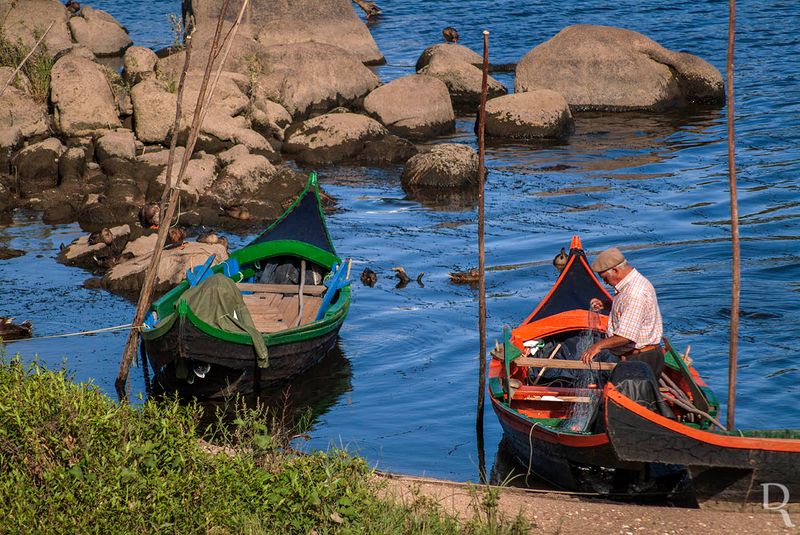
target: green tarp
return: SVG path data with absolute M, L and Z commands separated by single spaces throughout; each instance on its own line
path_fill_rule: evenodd
M 231 279 L 221 274 L 215 274 L 196 286 L 184 292 L 181 298 L 196 316 L 209 325 L 217 329 L 229 332 L 247 334 L 251 337 L 257 358 L 259 367 L 266 368 L 268 364 L 268 355 L 267 348 L 262 335 L 257 331 L 250 314 L 243 300 L 239 289 Z

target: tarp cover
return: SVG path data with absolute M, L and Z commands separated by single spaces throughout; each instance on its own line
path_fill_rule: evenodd
M 263 368 L 268 367 L 268 354 L 266 345 L 262 336 L 257 330 L 250 314 L 243 300 L 239 289 L 231 279 L 221 274 L 215 274 L 196 286 L 184 292 L 182 298 L 196 316 L 209 325 L 216 328 L 227 332 L 248 334 L 252 340 L 259 366 Z

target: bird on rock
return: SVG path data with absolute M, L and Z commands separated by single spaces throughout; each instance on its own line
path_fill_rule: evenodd
M 458 43 L 459 35 L 456 29 L 448 26 L 441 31 L 446 42 L 451 43 Z
M 200 243 L 212 244 L 218 244 L 223 245 L 227 250 L 228 246 L 228 239 L 215 233 L 212 231 L 205 234 L 198 236 L 196 241 Z
M 237 206 L 232 206 L 224 209 L 225 214 L 230 217 L 234 219 L 245 221 L 250 220 L 251 216 L 249 210 L 245 206 L 239 205 Z
M 568 256 L 566 253 L 565 248 L 562 247 L 560 253 L 555 256 L 553 260 L 553 264 L 556 269 L 560 272 L 562 272 L 566 266 L 568 258 Z
M 26 338 L 30 338 L 32 335 L 32 325 L 30 321 L 25 321 L 19 324 L 13 323 L 15 318 L 9 317 L 0 317 L 0 339 L 7 340 L 16 340 Z
M 165 248 L 169 249 L 178 247 L 183 245 L 184 241 L 186 237 L 186 232 L 183 228 L 179 227 L 173 227 L 168 230 L 166 244 Z
M 108 228 L 104 227 L 98 232 L 94 232 L 89 235 L 88 240 L 88 245 L 95 245 L 101 243 L 107 245 L 111 245 L 114 240 L 114 236 Z
M 160 223 L 161 211 L 160 205 L 155 202 L 151 202 L 144 205 L 139 212 L 139 220 L 143 228 L 157 229 Z
M 66 0 L 65 5 L 66 9 L 72 14 L 76 14 L 80 11 L 81 7 L 80 3 L 74 0 Z

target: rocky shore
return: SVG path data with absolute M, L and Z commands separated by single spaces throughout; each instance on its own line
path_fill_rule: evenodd
M 481 97 L 481 56 L 458 43 L 438 43 L 421 51 L 415 73 L 384 84 L 368 66 L 383 63 L 383 56 L 349 0 L 278 2 L 254 0 L 235 39 L 182 184 L 179 225 L 192 231 L 201 227 L 238 231 L 259 227 L 276 218 L 306 183 L 299 166 L 340 164 L 404 166 L 397 179 L 412 198 L 456 198 L 468 204 L 475 200 L 478 168 L 476 151 L 467 145 L 417 145 L 453 131 L 456 115 L 474 116 Z M 147 204 L 159 201 L 165 185 L 168 148 L 177 106 L 177 85 L 186 52 L 179 46 L 157 52 L 133 44 L 124 27 L 110 14 L 85 5 L 70 9 L 56 0 L 29 0 L 1 8 L 0 61 L 0 88 L 0 213 L 20 207 L 41 211 L 46 223 L 78 221 L 87 231 L 112 230 L 112 243 L 73 243 L 61 256 L 62 261 L 105 272 L 102 285 L 114 291 L 136 291 L 147 253 L 146 239 L 152 231 L 140 215 Z M 549 40 L 535 46 L 518 62 L 513 93 L 490 76 L 486 123 L 487 137 L 523 141 L 567 138 L 574 131 L 573 114 L 585 111 L 659 111 L 679 106 L 724 104 L 722 75 L 707 62 L 691 54 L 670 51 L 640 34 L 619 28 L 579 25 L 566 28 Z M 202 70 L 222 0 L 185 0 L 183 6 L 193 32 L 193 51 L 183 97 L 180 139 L 185 140 L 201 84 Z M 210 244 L 193 243 L 166 256 L 172 270 L 158 277 L 162 287 L 210 254 Z M 16 75 L 15 68 L 43 35 L 43 41 Z M 122 70 L 107 67 L 109 57 L 122 62 Z

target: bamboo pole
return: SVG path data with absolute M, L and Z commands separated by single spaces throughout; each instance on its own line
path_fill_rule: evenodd
M 478 144 L 479 167 L 478 238 L 479 302 L 479 331 L 480 341 L 479 364 L 479 382 L 476 426 L 479 448 L 479 468 L 481 481 L 486 483 L 486 475 L 483 451 L 483 423 L 484 401 L 486 386 L 486 307 L 485 284 L 484 226 L 485 212 L 485 168 L 484 164 L 485 152 L 485 114 L 488 86 L 488 47 L 489 31 L 483 30 L 483 55 L 481 96 L 479 113 Z
M 29 52 L 8 79 L 4 85 L 0 90 L 0 96 L 2 96 L 7 88 L 13 81 L 16 76 L 24 65 L 41 43 L 56 21 L 54 20 L 48 27 L 31 49 Z
M 729 0 L 729 18 L 727 60 L 727 107 L 728 159 L 731 221 L 732 265 L 731 309 L 730 326 L 728 391 L 727 408 L 727 430 L 733 430 L 735 426 L 735 407 L 739 319 L 740 297 L 740 251 L 739 220 L 736 177 L 734 113 L 735 112 L 734 91 L 734 53 L 736 5 L 735 0 Z
M 153 255 L 145 275 L 145 280 L 138 300 L 134 319 L 126 344 L 115 385 L 118 396 L 122 402 L 127 399 L 127 382 L 131 363 L 136 353 L 136 347 L 139 342 L 139 331 L 148 307 L 158 272 L 158 268 L 172 218 L 173 218 L 179 197 L 178 185 L 183 177 L 192 154 L 199 132 L 203 115 L 203 107 L 207 104 L 206 93 L 214 61 L 221 47 L 219 43 L 226 12 L 231 0 L 225 0 L 219 14 L 217 25 L 195 107 L 194 115 L 184 155 L 179 172 L 174 182 L 170 173 L 167 174 L 168 197 L 169 201 L 166 211 L 163 215 Z M 249 0 L 244 0 L 238 17 L 227 37 L 232 41 Z M 178 105 L 173 133 L 173 141 L 180 126 L 180 107 Z M 189 54 L 187 54 L 181 79 L 185 80 L 185 72 L 189 67 Z M 221 71 L 227 55 L 229 45 L 218 67 Z M 168 164 L 173 161 L 175 145 L 172 144 Z M 209 103 L 216 84 L 212 84 L 208 97 Z

